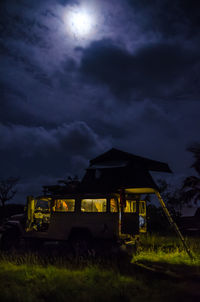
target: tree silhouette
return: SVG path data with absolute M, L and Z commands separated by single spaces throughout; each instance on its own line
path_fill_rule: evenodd
M 158 187 L 161 194 L 171 214 L 175 216 L 181 215 L 182 208 L 185 202 L 186 201 L 182 200 L 182 192 L 181 188 L 177 187 L 172 187 L 166 180 L 162 179 L 158 179 L 157 182 Z
M 18 190 L 14 190 L 15 187 L 19 180 L 19 178 L 15 177 L 9 177 L 9 178 L 2 180 L 0 180 L 0 201 L 2 205 L 3 208 L 5 208 L 5 204 L 7 201 L 12 199 L 15 195 L 17 191 Z
M 200 143 L 196 143 L 192 145 L 187 149 L 187 150 L 192 153 L 195 160 L 192 166 L 195 170 L 198 176 L 190 176 L 185 179 L 183 185 L 182 189 L 183 191 L 182 198 L 188 203 L 192 201 L 196 204 L 200 199 Z

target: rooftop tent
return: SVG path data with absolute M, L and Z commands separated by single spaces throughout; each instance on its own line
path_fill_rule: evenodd
M 171 169 L 169 168 L 168 164 L 161 162 L 153 160 L 143 157 L 135 155 L 113 148 L 108 151 L 97 157 L 91 160 L 90 161 L 90 166 L 94 165 L 95 164 L 101 164 L 105 162 L 105 163 L 122 162 L 122 161 L 139 163 L 145 166 L 148 170 L 172 173 Z
M 138 156 L 119 150 L 113 148 L 99 156 L 91 160 L 88 168 L 82 181 L 82 186 L 88 191 L 101 191 L 105 191 L 110 192 L 117 189 L 130 187 L 135 188 L 149 187 L 152 188 L 157 189 L 157 186 L 154 181 L 149 172 L 150 171 L 166 172 L 170 173 L 172 172 L 169 167 L 166 163 L 161 162 Z

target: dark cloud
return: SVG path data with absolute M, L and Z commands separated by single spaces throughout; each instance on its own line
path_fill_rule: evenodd
M 59 3 L 63 5 L 69 5 L 67 4 L 77 5 L 81 2 L 77 0 L 58 0 L 58 4 Z
M 33 58 L 30 59 L 31 55 L 31 53 L 29 52 L 25 54 L 21 53 L 19 49 L 11 48 L 5 46 L 5 43 L 4 45 L 0 45 L 0 50 L 1 54 L 5 55 L 9 57 L 14 61 L 15 65 L 18 65 L 24 69 L 26 73 L 27 72 L 30 73 L 32 77 L 46 85 L 51 86 L 51 80 L 48 74 L 35 62 Z
M 200 38 L 198 1 L 174 0 L 155 1 L 151 0 L 96 0 L 92 1 L 86 0 L 75 1 L 59 0 L 30 1 L 24 0 L 1 0 L 0 5 L 0 47 L 1 63 L 0 86 L 0 148 L 1 176 L 22 176 L 21 190 L 27 194 L 35 193 L 36 188 L 46 183 L 52 183 L 68 174 L 84 173 L 84 169 L 88 164 L 88 160 L 112 147 L 155 159 L 168 162 L 172 169 L 179 172 L 190 167 L 190 159 L 184 150 L 187 145 L 198 137 L 200 102 L 200 65 L 199 44 Z M 78 9 L 78 5 L 90 7 L 96 20 L 93 34 L 83 37 L 71 32 L 67 18 L 68 10 Z
M 142 47 L 134 53 L 131 53 L 113 43 L 112 41 L 106 40 L 101 40 L 103 41 L 94 42 L 87 48 L 83 50 L 83 55 L 80 67 L 80 70 L 83 75 L 88 77 L 89 81 L 102 83 L 108 85 L 113 93 L 118 96 L 123 98 L 123 100 L 130 96 L 143 97 L 155 97 L 159 98 L 164 97 L 174 96 L 187 93 L 187 89 L 184 84 L 186 79 L 189 80 L 192 73 L 197 63 L 199 64 L 199 54 L 190 49 L 187 49 L 178 44 L 159 43 L 149 44 Z M 198 93 L 194 89 L 193 94 Z M 195 77 L 199 77 L 197 73 Z M 199 87 L 193 87 L 197 89 Z
M 199 36 L 200 18 L 200 5 L 199 1 L 193 0 L 176 0 L 172 1 L 164 0 L 160 1 L 152 0 L 128 0 L 128 2 L 132 7 L 134 12 L 136 12 L 136 20 L 140 25 L 144 32 L 154 32 L 154 34 L 160 33 L 165 38 L 175 38 L 180 37 L 183 39 L 187 38 L 191 38 L 197 35 Z
M 25 113 L 21 105 L 19 109 L 19 104 L 27 102 L 27 98 L 25 94 L 15 87 L 15 85 L 11 85 L 10 83 L 6 83 L 6 81 L 0 81 L 0 108 L 1 106 L 0 115 L 0 121 L 5 123 L 9 123 L 11 121 L 14 123 L 19 121 L 20 118 L 22 124 L 23 123 L 27 120 L 27 122 L 30 122 L 30 114 L 27 118 L 26 111 Z
M 24 14 L 19 9 L 21 4 L 21 8 L 26 7 L 27 2 L 23 1 L 3 1 L 0 5 L 0 35 L 2 40 L 7 39 L 14 38 L 17 42 L 22 40 L 29 44 L 33 46 L 36 45 L 42 48 L 48 48 L 48 42 L 44 37 L 44 33 L 48 34 L 49 28 L 40 22 L 39 19 L 32 15 L 29 14 L 31 13 L 24 8 Z
M 20 177 L 19 184 L 17 188 L 18 190 L 15 201 L 25 203 L 26 196 L 31 194 L 36 195 L 40 194 L 43 185 L 54 184 L 60 179 L 65 179 L 69 176 L 73 176 L 77 175 L 81 178 L 88 163 L 89 159 L 104 151 L 105 149 L 109 149 L 110 145 L 103 137 L 98 135 L 84 122 L 78 122 L 60 125 L 59 127 L 50 129 L 42 127 L 29 127 L 21 125 L 7 125 L 0 124 L 0 136 L 1 140 L 0 147 L 0 158 L 1 170 L 0 177 L 8 177 L 12 175 Z
M 47 129 L 43 127 L 29 127 L 21 125 L 8 125 L 8 126 L 1 124 L 0 127 L 1 144 L 0 149 L 3 150 L 15 149 L 15 150 L 20 156 L 25 158 L 33 156 L 34 154 L 38 154 L 45 157 L 51 156 L 54 151 L 59 152 L 65 152 L 65 154 L 82 155 L 89 155 L 93 153 L 95 149 L 101 149 L 100 139 L 88 125 L 84 122 L 78 122 L 78 121 L 68 125 L 64 124 L 56 128 L 51 129 Z

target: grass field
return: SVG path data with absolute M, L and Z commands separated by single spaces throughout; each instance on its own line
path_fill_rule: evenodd
M 192 255 L 193 259 L 190 258 L 184 249 L 182 244 L 178 238 L 170 237 L 152 236 L 148 236 L 143 237 L 141 247 L 138 253 L 134 254 L 132 259 L 132 263 L 145 267 L 150 270 L 164 273 L 172 276 L 177 277 L 184 279 L 195 279 L 200 281 L 200 242 L 199 238 L 186 238 L 186 243 L 189 248 Z
M 161 262 L 162 261 L 171 264 L 184 264 L 192 266 L 200 266 L 200 238 L 185 238 L 185 241 L 193 257 L 192 261 L 185 251 L 183 245 L 180 240 L 176 237 L 172 237 L 152 235 L 146 235 L 141 238 L 141 246 L 138 253 L 133 257 L 135 261 L 144 259 L 151 261 Z
M 79 258 L 73 258 L 49 254 L 48 256 L 37 253 L 32 253 L 22 254 L 18 253 L 0 254 L 0 301 L 27 302 L 60 301 L 58 302 L 69 301 L 93 301 L 97 302 L 104 301 L 135 301 L 133 302 L 142 301 L 191 301 L 200 299 L 199 289 L 200 275 L 200 255 L 199 257 L 200 245 L 199 240 L 191 239 L 188 242 L 195 257 L 195 260 L 190 260 L 183 250 L 177 239 L 167 237 L 147 236 L 142 239 L 142 244 L 140 249 L 137 253 L 133 255 L 131 262 L 126 261 L 122 254 L 117 257 L 108 259 L 92 257 L 91 259 Z

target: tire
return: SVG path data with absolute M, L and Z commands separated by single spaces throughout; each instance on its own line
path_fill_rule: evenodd
M 88 257 L 91 253 L 91 241 L 90 237 L 86 235 L 81 236 L 75 235 L 77 236 L 73 236 L 70 240 L 70 243 L 72 252 L 75 257 Z
M 37 238 L 26 238 L 25 241 L 25 247 L 27 251 L 36 251 L 41 250 L 41 249 L 43 246 L 43 241 Z

